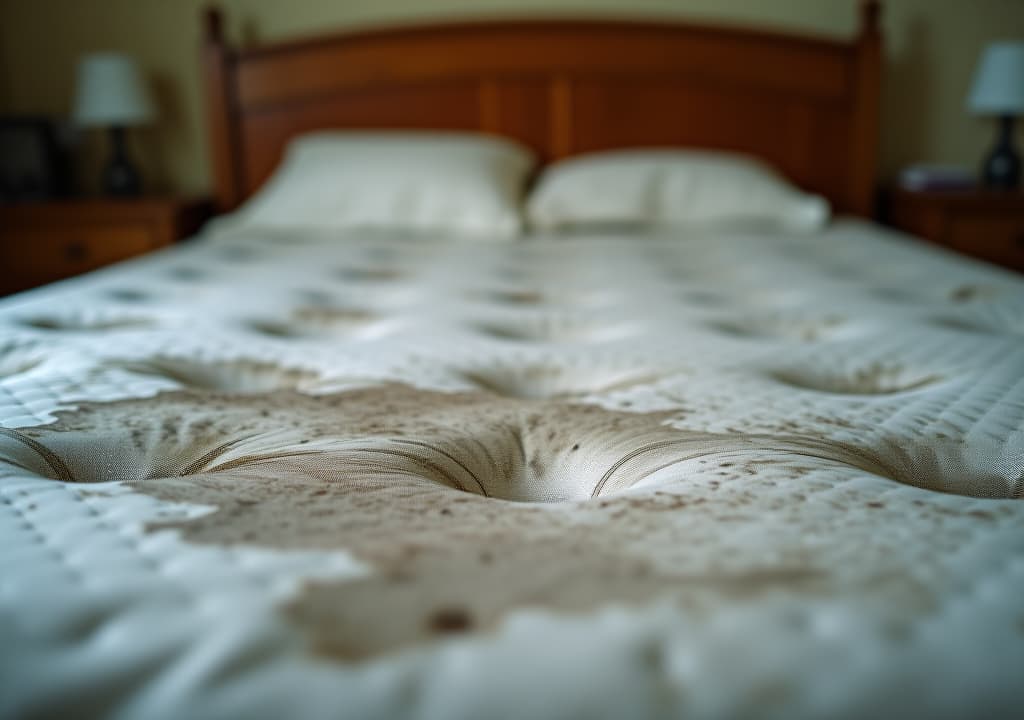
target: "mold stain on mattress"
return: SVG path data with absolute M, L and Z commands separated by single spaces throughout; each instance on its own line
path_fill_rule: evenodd
M 189 392 L 166 393 L 155 399 L 86 404 L 59 414 L 56 425 L 0 433 L 0 476 L 28 472 L 72 482 L 124 481 L 138 491 L 168 501 L 211 505 L 218 510 L 200 517 L 153 523 L 151 530 L 176 529 L 190 542 L 217 545 L 245 544 L 281 549 L 344 549 L 374 567 L 375 574 L 358 580 L 309 583 L 285 610 L 320 654 L 352 662 L 457 634 L 493 629 L 514 608 L 538 607 L 561 612 L 583 612 L 610 604 L 641 604 L 666 598 L 691 606 L 779 591 L 814 594 L 838 591 L 831 577 L 802 543 L 778 546 L 768 560 L 755 548 L 739 553 L 727 551 L 736 531 L 758 521 L 762 510 L 751 488 L 759 468 L 742 459 L 800 467 L 836 467 L 884 475 L 890 471 L 868 450 L 807 438 L 719 435 L 673 429 L 667 413 L 627 413 L 562 402 L 514 400 L 476 393 L 438 393 L 395 384 L 314 397 L 287 391 L 232 397 Z M 792 533 L 776 514 L 776 525 L 761 526 L 761 538 Z M 694 474 L 698 467 L 719 468 L 719 475 Z M 906 585 L 894 581 L 885 587 L 904 594 Z M 799 518 L 801 504 L 788 503 L 789 511 Z
M 995 286 L 987 285 L 966 284 L 953 288 L 949 293 L 949 299 L 954 302 L 961 303 L 972 302 L 982 300 L 990 300 L 1001 295 L 1001 289 Z
M 308 389 L 320 380 L 320 375 L 313 371 L 281 366 L 276 364 L 243 359 L 235 360 L 213 361 L 182 357 L 159 356 L 149 359 L 118 363 L 119 367 L 133 373 L 167 379 L 185 387 L 228 394 L 250 394 L 282 389 Z

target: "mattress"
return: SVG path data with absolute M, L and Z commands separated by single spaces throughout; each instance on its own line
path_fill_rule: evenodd
M 1024 284 L 1020 277 L 935 250 L 867 223 L 841 219 L 819 235 L 797 236 L 732 231 L 530 238 L 516 243 L 457 242 L 370 231 L 348 235 L 222 229 L 170 250 L 0 302 L 0 715 L 5 717 L 224 718 L 558 718 L 967 716 L 1010 717 L 1024 697 Z

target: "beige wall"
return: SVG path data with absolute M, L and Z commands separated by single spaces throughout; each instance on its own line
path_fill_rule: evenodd
M 198 192 L 210 184 L 200 101 L 198 53 L 200 11 L 210 0 L 0 0 L 0 112 L 68 113 L 76 58 L 84 52 L 107 48 L 136 55 L 153 82 L 161 112 L 158 125 L 135 133 L 135 145 L 151 180 L 159 187 Z M 1024 0 L 886 0 L 885 5 L 886 56 L 882 164 L 885 177 L 909 162 L 937 161 L 976 165 L 993 136 L 992 121 L 970 117 L 964 110 L 964 98 L 977 55 L 986 42 L 1001 38 L 1024 38 Z M 856 31 L 856 0 L 219 0 L 228 14 L 230 34 L 237 39 L 257 41 L 321 32 L 332 28 L 415 22 L 420 20 L 525 15 L 662 17 L 786 28 L 844 37 Z M 79 150 L 84 169 L 94 168 L 102 147 L 96 137 L 88 135 Z

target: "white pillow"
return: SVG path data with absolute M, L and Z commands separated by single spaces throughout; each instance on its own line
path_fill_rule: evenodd
M 829 218 L 829 207 L 825 198 L 802 193 L 766 165 L 750 157 L 731 153 L 690 150 L 648 149 L 601 152 L 564 160 L 546 169 L 527 203 L 527 215 L 532 227 L 541 230 L 552 230 L 579 225 L 621 224 L 640 225 L 742 223 L 772 226 L 797 231 L 813 231 L 821 228 Z
M 516 235 L 521 229 L 521 207 L 526 179 L 535 162 L 531 152 L 513 141 L 475 133 L 372 131 L 324 131 L 301 136 L 290 142 L 282 165 L 232 219 L 242 225 L 284 228 L 344 229 L 363 227 L 383 227 L 407 230 L 460 233 L 504 237 Z

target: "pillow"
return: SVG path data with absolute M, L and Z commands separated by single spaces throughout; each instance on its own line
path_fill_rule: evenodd
M 731 153 L 689 150 L 649 149 L 602 152 L 569 159 L 553 165 L 543 173 L 527 204 L 527 216 L 533 227 L 544 231 L 581 225 L 623 224 L 628 225 L 751 223 L 799 231 L 813 231 L 821 228 L 828 221 L 829 211 L 827 200 L 801 192 L 766 165 L 750 157 Z
M 412 132 L 326 131 L 301 136 L 289 144 L 284 161 L 259 191 L 239 210 L 233 220 L 247 226 L 330 229 L 377 227 L 509 237 L 520 232 L 523 186 L 535 160 L 529 150 L 509 140 L 473 133 Z

